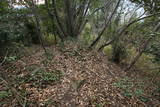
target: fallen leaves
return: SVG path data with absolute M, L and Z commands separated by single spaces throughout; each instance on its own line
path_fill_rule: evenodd
M 55 70 L 63 71 L 63 76 L 57 82 L 53 84 L 49 84 L 45 82 L 45 88 L 37 87 L 32 86 L 35 80 L 31 80 L 30 82 L 21 82 L 19 90 L 25 89 L 28 94 L 25 97 L 30 100 L 27 100 L 26 105 L 33 107 L 37 106 L 44 107 L 42 106 L 53 107 L 72 107 L 70 106 L 79 107 L 95 107 L 120 106 L 124 106 L 145 105 L 140 102 L 137 102 L 136 98 L 128 98 L 123 96 L 120 89 L 114 86 L 113 84 L 122 78 L 126 76 L 122 69 L 116 65 L 108 61 L 106 56 L 104 56 L 94 51 L 89 51 L 84 49 L 80 49 L 77 45 L 72 46 L 69 44 L 64 47 L 52 47 L 48 48 L 49 53 L 44 55 L 43 51 L 38 49 L 30 54 L 32 56 L 24 57 L 16 62 L 14 72 L 11 68 L 7 71 L 13 76 L 22 78 L 29 74 L 29 77 L 36 78 L 36 80 L 41 79 L 50 80 L 55 79 L 51 77 L 51 72 Z M 35 75 L 30 75 L 40 70 L 39 68 L 44 69 L 46 73 L 44 75 L 41 71 L 42 75 L 36 77 Z M 12 106 L 12 103 L 8 103 L 7 107 L 8 106 Z M 15 102 L 13 96 L 10 100 Z M 17 74 L 17 70 L 22 71 Z M 0 90 L 5 89 L 2 87 L 0 87 Z M 45 76 L 45 78 L 42 77 Z M 4 104 L 1 105 L 4 106 Z M 43 84 L 38 84 L 41 85 Z

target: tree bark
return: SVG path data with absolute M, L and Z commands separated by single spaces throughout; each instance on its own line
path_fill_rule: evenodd
M 104 47 L 109 45 L 121 37 L 126 30 L 132 25 L 135 23 L 144 19 L 152 17 L 160 14 L 160 13 L 156 13 L 156 14 L 149 15 L 135 20 L 131 22 L 126 25 L 125 25 L 117 31 L 119 31 L 119 33 L 117 35 L 119 36 L 114 36 L 116 37 L 110 40 L 105 44 L 101 46 L 98 50 L 99 51 L 101 51 Z
M 152 37 L 151 37 L 147 39 L 141 48 L 141 50 L 137 55 L 136 57 L 135 55 L 135 57 L 131 62 L 127 68 L 126 67 L 125 71 L 129 71 L 135 64 L 141 56 L 142 55 L 144 51 L 147 47 L 149 43 L 152 39 Z M 160 29 L 160 24 L 158 23 L 156 27 L 155 27 L 153 31 L 156 32 Z
M 67 37 L 68 35 L 65 31 L 62 24 L 58 15 L 57 10 L 55 3 L 55 0 L 52 0 L 52 4 L 55 17 L 59 31 L 61 31 L 64 37 Z
M 100 39 L 107 28 L 113 17 L 118 8 L 121 1 L 122 0 L 118 0 L 116 7 L 115 6 L 114 10 L 108 20 L 107 23 L 105 23 L 104 27 L 100 33 L 99 33 L 97 38 L 93 41 L 89 47 L 89 49 L 93 47 L 93 46 L 97 44 L 97 43 Z
M 131 62 L 127 68 L 126 67 L 125 71 L 129 71 L 135 64 L 142 55 L 144 51 L 148 45 L 151 40 L 151 38 L 148 38 L 144 43 L 140 51 L 139 52 Z
M 46 11 L 47 10 L 48 15 L 50 18 L 52 23 L 52 29 L 57 31 L 53 31 L 55 37 L 55 41 L 57 43 L 57 38 L 56 38 L 56 35 L 57 33 L 56 32 L 58 32 L 58 35 L 62 42 L 63 41 L 63 36 L 62 37 L 57 27 L 57 29 L 54 22 L 54 15 L 53 15 L 52 10 L 49 9 L 49 5 L 50 3 L 48 2 L 48 0 L 45 0 Z M 56 29 L 55 28 L 56 28 Z
M 36 31 L 38 35 L 39 39 L 43 49 L 44 49 L 45 53 L 47 52 L 47 51 L 44 45 L 42 37 L 42 33 L 40 23 L 40 18 L 38 14 L 36 5 L 35 5 L 33 0 L 30 2 L 28 2 L 30 6 L 30 8 L 32 11 L 32 12 L 34 15 L 36 23 Z

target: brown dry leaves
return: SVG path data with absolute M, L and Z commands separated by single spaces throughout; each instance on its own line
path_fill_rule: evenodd
M 61 70 L 64 74 L 60 81 L 53 85 L 49 85 L 45 88 L 41 88 L 31 87 L 31 84 L 21 84 L 21 88 L 25 89 L 29 93 L 26 97 L 30 107 L 41 107 L 45 106 L 52 107 L 98 107 L 98 105 L 103 107 L 114 106 L 120 106 L 124 107 L 131 106 L 136 106 L 141 105 L 142 107 L 145 106 L 135 100 L 134 98 L 128 99 L 122 96 L 119 89 L 117 89 L 113 86 L 113 82 L 114 82 L 121 77 L 125 76 L 125 73 L 118 67 L 112 63 L 108 61 L 106 57 L 94 51 L 88 51 L 82 48 L 82 49 L 76 45 L 72 46 L 68 45 L 63 48 L 57 47 L 52 47 L 48 48 L 49 52 L 54 55 L 53 59 L 46 64 L 42 63 L 46 59 L 43 54 L 43 50 L 36 46 L 36 51 L 32 51 L 33 54 L 31 56 L 25 57 L 15 63 L 16 68 L 14 71 L 10 70 L 11 74 L 16 74 L 16 70 L 20 71 L 18 75 L 22 76 L 26 75 L 31 72 L 24 69 L 28 66 L 37 65 L 47 70 L 48 72 L 52 70 Z M 13 98 L 9 106 L 13 106 L 15 102 Z

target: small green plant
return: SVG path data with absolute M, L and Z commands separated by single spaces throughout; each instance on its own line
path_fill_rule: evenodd
M 125 89 L 123 90 L 128 89 L 129 89 L 133 87 L 133 83 L 129 81 L 131 79 L 127 78 L 123 78 L 125 79 L 122 79 L 115 83 L 113 85 L 121 89 Z
M 90 103 L 92 107 L 105 107 L 106 104 L 110 104 L 109 103 L 104 101 L 105 102 L 103 102 L 98 99 L 101 99 L 97 96 L 91 96 Z
M 59 107 L 59 102 L 57 102 L 52 99 L 48 99 L 45 103 L 44 101 L 44 106 L 47 107 L 51 107 L 49 106 L 54 107 Z
M 41 81 L 50 81 L 54 82 L 59 80 L 61 78 L 62 74 L 62 72 L 58 70 L 53 70 L 55 71 L 48 72 L 44 72 L 40 73 L 41 77 Z
M 9 97 L 13 95 L 12 94 L 10 91 L 0 91 L 0 99 L 4 99 Z
M 45 70 L 41 69 L 37 69 L 36 71 L 32 72 L 30 78 L 26 81 L 28 82 L 32 82 L 33 84 L 33 86 L 39 86 L 43 85 L 52 84 L 60 80 L 63 75 L 62 71 L 59 70 L 55 70 L 46 72 Z
M 58 46 L 62 48 L 64 48 L 65 44 L 64 42 L 60 41 L 59 43 L 58 41 Z
M 49 34 L 45 33 L 47 34 L 43 35 L 44 44 L 47 46 L 48 46 L 52 45 L 56 43 L 56 41 L 55 37 L 58 38 L 56 36 L 52 34 Z
M 95 107 L 103 107 L 102 104 L 95 103 Z
M 159 101 L 160 99 L 160 87 L 158 86 L 152 93 L 152 95 L 158 99 Z
M 113 84 L 114 86 L 121 89 L 122 91 L 121 92 L 123 96 L 131 98 L 132 97 L 136 97 L 140 100 L 144 102 L 148 101 L 149 99 L 145 96 L 143 95 L 145 95 L 144 92 L 143 88 L 144 86 L 142 85 L 145 85 L 140 82 L 138 84 L 134 84 L 134 82 L 129 78 L 124 78 L 118 81 Z
M 130 83 L 124 82 L 127 80 L 124 79 L 116 83 L 114 83 L 114 86 L 118 88 L 122 89 L 122 95 L 126 97 L 132 97 L 132 93 L 130 89 L 132 86 Z
M 9 62 L 13 62 L 17 60 L 17 56 L 10 56 L 9 58 L 8 56 L 6 60 Z
M 44 55 L 48 60 L 52 60 L 54 56 L 53 53 L 49 52 L 45 52 Z
M 28 67 L 27 65 L 26 70 L 30 71 L 34 71 L 35 69 L 39 68 L 39 66 L 35 64 L 29 66 Z
M 135 95 L 138 96 L 138 97 L 143 95 L 144 93 L 145 92 L 141 89 L 136 89 L 135 91 Z
M 128 79 L 123 79 L 113 84 L 115 87 L 122 89 L 122 95 L 126 97 L 132 97 L 133 95 L 130 89 L 132 87 L 132 83 L 127 82 Z

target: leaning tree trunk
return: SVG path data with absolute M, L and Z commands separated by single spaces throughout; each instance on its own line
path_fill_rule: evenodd
M 98 51 L 102 51 L 104 47 L 109 45 L 118 39 L 122 36 L 123 36 L 123 34 L 129 27 L 137 22 L 141 21 L 141 20 L 155 16 L 160 14 L 160 12 L 154 14 L 152 14 L 138 19 L 134 20 L 126 25 L 125 25 L 121 28 L 119 29 L 117 35 L 112 39 L 108 41 L 108 42 L 101 46 L 100 47 L 98 50 Z
M 147 47 L 149 43 L 152 39 L 152 37 L 151 37 L 146 40 L 141 48 L 141 50 L 135 57 L 131 62 L 127 68 L 126 67 L 125 71 L 129 71 L 135 64 L 141 56 L 142 55 L 144 51 Z M 153 31 L 156 32 L 159 30 L 160 26 L 160 24 L 158 24 Z
M 109 24 L 111 21 L 118 8 L 121 1 L 122 0 L 118 0 L 118 1 L 111 15 L 108 20 L 105 24 L 101 32 L 99 33 L 97 38 L 93 41 L 89 47 L 89 49 L 96 45 L 101 38 L 103 34 L 109 25 Z M 106 18 L 106 20 L 107 20 L 107 19 Z
M 132 67 L 134 64 L 135 66 L 135 64 L 142 55 L 144 51 L 148 45 L 151 40 L 151 38 L 148 38 L 144 43 L 141 50 L 139 52 L 131 62 L 127 68 L 126 67 L 125 71 L 129 71 Z

